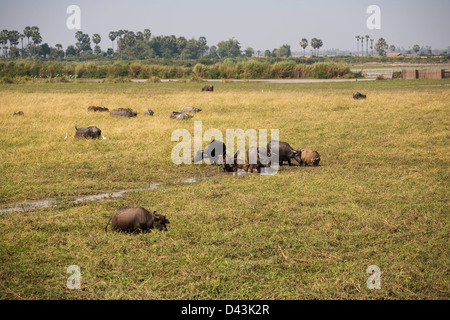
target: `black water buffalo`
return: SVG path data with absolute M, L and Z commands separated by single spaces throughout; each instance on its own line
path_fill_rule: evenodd
M 353 97 L 353 99 L 366 99 L 366 95 L 362 94 L 359 92 L 354 92 Z
M 105 107 L 95 106 L 89 106 L 88 109 L 88 111 L 95 112 L 109 112 L 109 109 Z
M 273 156 L 271 155 L 273 154 L 275 158 L 277 154 L 280 167 L 282 165 L 284 161 L 288 161 L 289 167 L 291 164 L 291 159 L 295 159 L 300 165 L 301 163 L 301 156 L 302 152 L 301 151 L 297 151 L 291 147 L 288 143 L 282 141 L 272 140 L 267 144 L 267 148 L 269 156 Z
M 150 109 L 146 109 L 145 111 L 144 109 L 144 115 L 154 116 L 152 115 L 154 115 L 154 111 Z
M 75 138 L 84 138 L 89 139 L 87 138 L 94 139 L 99 139 L 101 135 L 101 131 L 98 127 L 94 126 L 92 126 L 85 128 L 77 128 L 77 126 L 75 126 L 76 131 L 75 136 Z
M 188 113 L 196 113 L 202 111 L 202 109 L 197 108 L 193 107 L 189 107 L 185 106 L 186 107 L 182 107 L 181 112 Z
M 251 147 L 247 150 L 246 155 L 248 163 L 248 170 L 252 173 L 255 168 L 258 173 L 261 173 L 261 168 L 270 167 L 271 165 L 270 160 L 271 160 L 269 156 L 268 157 L 267 149 L 263 147 Z
M 224 143 L 220 141 L 213 139 L 209 145 L 203 150 L 198 150 L 194 158 L 194 163 L 198 163 L 197 162 L 202 160 L 203 159 L 210 159 L 210 163 L 213 165 L 215 164 L 219 164 L 219 157 L 222 156 L 222 162 L 225 158 L 226 154 L 226 147 Z
M 17 111 L 19 112 L 14 112 L 14 114 L 12 115 L 17 116 L 23 116 L 24 115 L 23 111 Z
M 214 91 L 214 86 L 212 85 L 205 85 L 202 89 L 202 91 L 212 91 L 210 92 Z
M 120 109 L 115 109 L 111 111 L 110 115 L 113 116 L 134 117 L 138 116 L 137 115 L 137 112 L 134 112 L 132 109 L 128 108 L 118 108 Z
M 183 112 L 175 112 L 175 111 L 170 114 L 170 118 L 180 120 L 186 120 L 192 118 L 193 116 Z
M 306 166 L 310 165 L 311 166 L 318 166 L 318 165 L 320 161 L 320 156 L 318 152 L 313 150 L 303 150 L 301 154 L 301 163 L 299 164 Z
M 169 220 L 167 219 L 165 215 L 156 214 L 156 210 L 152 213 L 141 207 L 137 207 L 135 208 L 123 208 L 116 211 L 110 218 L 105 228 L 105 232 L 107 232 L 107 229 L 110 222 L 113 230 L 126 232 L 133 233 L 137 233 L 142 232 L 144 233 L 151 232 L 151 229 L 155 228 L 161 231 L 167 231 L 166 224 L 170 224 Z
M 224 172 L 236 172 L 240 169 L 246 171 L 248 171 L 249 165 L 247 162 L 242 163 L 238 163 L 238 157 L 240 153 L 239 149 L 235 154 L 233 158 L 233 159 L 226 158 L 228 159 L 223 163 L 222 167 Z

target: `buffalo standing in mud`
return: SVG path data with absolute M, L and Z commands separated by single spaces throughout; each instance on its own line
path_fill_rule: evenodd
M 194 158 L 194 163 L 196 163 L 202 160 L 203 159 L 209 159 L 211 164 L 218 164 L 219 162 L 219 157 L 222 156 L 224 160 L 225 159 L 226 153 L 226 147 L 224 143 L 220 141 L 213 139 L 211 143 L 204 149 L 206 150 L 198 150 Z
M 263 147 L 251 147 L 247 150 L 246 155 L 248 163 L 248 171 L 252 173 L 255 169 L 258 173 L 261 173 L 261 169 L 263 168 L 267 168 L 271 166 L 271 160 L 269 155 L 268 157 L 267 149 Z
M 249 165 L 247 162 L 242 163 L 238 163 L 238 157 L 240 153 L 240 149 L 239 151 L 238 149 L 234 156 L 233 160 L 232 160 L 228 158 L 227 159 L 223 164 L 222 167 L 224 172 L 236 172 L 239 170 L 241 170 L 248 171 Z
M 282 162 L 287 161 L 289 165 L 290 167 L 291 165 L 291 159 L 292 159 L 296 160 L 300 165 L 302 161 L 301 158 L 302 151 L 298 151 L 294 149 L 286 142 L 274 140 L 271 140 L 267 145 L 268 155 L 270 156 L 273 154 L 278 155 L 278 159 L 280 167 L 284 163 Z
M 141 232 L 144 233 L 151 232 L 151 229 L 155 228 L 161 231 L 167 231 L 166 225 L 170 223 L 165 215 L 156 214 L 156 210 L 152 213 L 144 208 L 140 207 L 134 208 L 123 208 L 116 211 L 110 218 L 105 228 L 105 232 L 107 232 L 107 229 L 110 222 L 113 230 L 131 233 L 137 233 Z
M 75 136 L 75 138 L 82 138 L 89 139 L 87 138 L 94 139 L 99 139 L 101 135 L 101 131 L 98 127 L 94 126 L 92 126 L 85 128 L 77 128 L 77 126 L 75 126 L 76 131 Z

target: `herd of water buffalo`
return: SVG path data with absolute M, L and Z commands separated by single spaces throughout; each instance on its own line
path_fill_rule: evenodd
M 314 150 L 296 150 L 286 142 L 282 141 L 271 140 L 266 147 L 251 147 L 246 150 L 245 160 L 238 160 L 240 153 L 239 149 L 234 155 L 232 159 L 227 158 L 225 144 L 220 141 L 214 140 L 203 150 L 199 150 L 194 157 L 194 163 L 198 163 L 208 158 L 212 165 L 217 164 L 221 164 L 224 172 L 236 172 L 239 170 L 243 170 L 247 172 L 261 172 L 262 168 L 271 167 L 273 159 L 277 159 L 278 165 L 281 166 L 286 161 L 290 167 L 293 159 L 301 166 L 318 166 L 320 160 L 320 156 L 318 152 Z M 112 229 L 125 232 L 148 232 L 155 228 L 159 230 L 167 231 L 166 224 L 170 223 L 165 214 L 164 215 L 156 214 L 156 211 L 151 212 L 141 207 L 134 208 L 122 208 L 116 211 L 110 218 L 105 228 L 105 231 L 111 222 Z M 83 128 L 79 128 L 75 126 L 76 131 L 75 138 L 98 139 L 101 137 L 101 131 L 98 127 L 94 126 Z M 194 114 L 203 110 L 193 107 L 183 107 L 180 112 L 172 112 L 169 117 L 173 119 L 184 120 L 192 118 Z M 128 108 L 120 108 L 111 111 L 110 116 L 136 117 L 138 113 Z M 108 108 L 96 106 L 90 106 L 87 111 L 96 112 L 109 112 Z M 355 91 L 353 95 L 353 99 L 365 99 L 367 96 Z M 214 91 L 213 85 L 207 85 L 202 88 L 202 91 Z M 153 116 L 155 112 L 147 108 L 143 115 Z M 23 116 L 24 112 L 20 111 L 13 114 L 16 116 Z

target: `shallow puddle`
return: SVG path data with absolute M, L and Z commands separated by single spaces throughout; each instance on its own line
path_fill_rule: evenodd
M 62 199 L 58 201 L 57 199 L 52 199 L 31 201 L 27 201 L 19 203 L 14 203 L 4 206 L 7 208 L 0 209 L 0 214 L 3 214 L 19 212 L 29 212 L 38 209 L 42 209 L 58 207 L 58 202 L 67 204 L 67 202 L 77 204 L 89 201 L 100 201 L 106 199 L 111 199 L 120 198 L 129 193 L 157 189 L 163 185 L 159 183 L 153 183 L 144 188 L 125 190 L 113 192 L 85 196 L 67 200 L 68 199 Z M 286 168 L 263 168 L 260 174 L 263 175 L 272 175 L 284 170 Z M 189 184 L 199 182 L 205 178 L 190 177 L 179 180 L 179 182 Z M 237 172 L 233 172 L 233 176 L 239 176 L 250 173 L 243 170 L 238 170 Z M 213 176 L 209 177 L 213 179 Z

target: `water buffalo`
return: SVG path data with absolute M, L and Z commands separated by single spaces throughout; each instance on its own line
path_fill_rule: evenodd
M 227 159 L 222 165 L 224 173 L 225 172 L 236 172 L 240 169 L 248 172 L 249 164 L 245 162 L 243 163 L 238 163 L 238 157 L 240 153 L 239 149 L 235 154 L 233 160 L 232 160 L 228 158 Z
M 202 91 L 214 91 L 214 86 L 212 85 L 205 85 L 202 89 Z
M 23 111 L 17 111 L 19 112 L 14 112 L 14 114 L 12 115 L 17 116 L 23 116 L 24 115 Z
M 113 110 L 112 110 L 110 114 L 112 116 L 116 116 L 131 117 L 135 117 L 137 116 L 137 112 L 134 112 L 132 109 L 128 108 L 121 108 Z
M 186 106 L 181 109 L 181 112 L 188 113 L 196 113 L 201 111 L 203 110 L 198 108 L 192 107 L 188 107 Z
M 77 128 L 77 126 L 75 126 L 76 131 L 75 136 L 75 138 L 84 138 L 99 139 L 101 135 L 101 130 L 97 127 L 96 126 L 92 126 L 85 128 Z
M 169 220 L 167 219 L 165 215 L 156 214 L 156 210 L 152 213 L 141 207 L 134 208 L 123 208 L 116 211 L 110 218 L 105 228 L 105 232 L 107 232 L 107 229 L 110 222 L 113 230 L 134 233 L 144 232 L 143 233 L 151 232 L 151 229 L 157 228 L 158 230 L 163 231 L 161 230 L 167 231 L 166 224 L 170 224 Z
M 320 160 L 320 156 L 318 152 L 313 150 L 303 150 L 301 154 L 301 162 L 300 164 L 305 166 L 309 165 L 312 166 L 316 166 L 319 164 Z
M 154 115 L 154 111 L 150 109 L 146 109 L 145 111 L 144 109 L 144 115 L 154 116 L 152 115 Z
M 359 92 L 354 92 L 353 97 L 353 99 L 366 99 L 366 95 L 362 94 Z
M 183 112 L 175 112 L 175 111 L 170 114 L 170 118 L 180 120 L 185 120 L 189 119 L 193 117 L 192 115 L 189 115 Z
M 95 112 L 109 112 L 109 109 L 105 107 L 95 106 L 90 106 L 89 108 L 88 106 L 88 111 Z
M 284 161 L 288 162 L 289 166 L 291 166 L 291 159 L 295 159 L 300 165 L 301 161 L 301 156 L 302 152 L 294 150 L 288 143 L 282 141 L 272 140 L 267 144 L 267 150 L 270 157 L 273 153 L 274 154 L 278 155 L 278 159 L 280 167 L 282 165 Z
M 222 156 L 224 160 L 225 159 L 226 153 L 226 147 L 224 143 L 220 141 L 213 139 L 209 145 L 203 150 L 199 150 L 194 157 L 194 163 L 196 163 L 202 160 L 203 159 L 210 159 L 211 164 L 218 164 L 219 162 L 219 157 Z
M 261 173 L 261 168 L 267 167 L 271 167 L 270 158 L 267 153 L 267 149 L 263 147 L 251 147 L 247 150 L 246 155 L 248 163 L 248 169 L 252 174 L 254 169 L 259 173 Z

